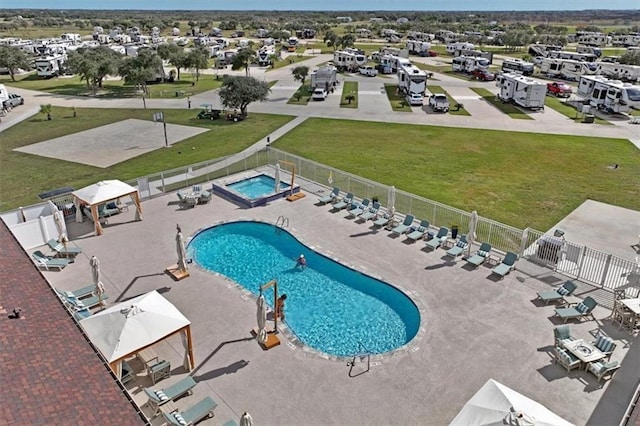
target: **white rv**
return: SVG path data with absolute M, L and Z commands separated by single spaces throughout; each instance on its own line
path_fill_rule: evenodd
M 0 107 L 3 103 L 3 102 L 9 99 L 9 95 L 5 85 L 4 84 L 0 84 Z
M 543 57 L 545 58 L 549 56 L 550 52 L 562 50 L 560 46 L 540 44 L 531 44 L 528 48 L 528 53 L 534 57 Z
M 577 46 L 576 47 L 576 52 L 582 54 L 594 55 L 595 57 L 600 58 L 602 55 L 602 51 L 599 47 L 584 45 L 579 45 Z
M 318 68 L 313 71 L 310 75 L 311 83 L 311 87 L 315 89 L 318 88 L 323 89 L 328 92 L 332 90 L 337 83 L 337 70 L 335 66 L 327 65 Z
M 588 100 L 590 105 L 599 109 L 612 113 L 623 113 L 628 112 L 631 108 L 640 109 L 640 86 L 636 86 L 616 80 L 609 80 L 600 76 L 582 76 L 579 82 L 577 94 Z
M 356 36 L 359 38 L 370 38 L 372 35 L 371 30 L 364 28 L 359 28 L 355 30 Z
M 534 72 L 534 64 L 530 62 L 527 62 L 520 59 L 504 59 L 502 65 L 502 70 L 506 72 L 516 72 L 520 73 L 524 75 L 532 75 Z
M 399 62 L 398 70 L 397 72 L 399 89 L 405 96 L 409 104 L 414 105 L 422 105 L 427 83 L 427 73 L 409 62 L 406 59 Z
M 353 54 L 355 62 L 358 66 L 362 66 L 367 64 L 368 60 L 364 52 L 364 51 L 357 49 L 348 47 L 344 49 L 345 52 Z
M 260 48 L 257 53 L 258 65 L 261 66 L 267 66 L 271 65 L 272 61 L 272 57 L 275 53 L 275 48 L 271 45 L 267 45 Z
M 52 56 L 42 57 L 35 60 L 34 64 L 37 71 L 37 76 L 45 78 L 50 78 L 61 74 L 63 70 L 63 65 L 66 59 L 66 55 L 54 55 Z
M 391 55 L 404 58 L 408 58 L 409 56 L 409 51 L 406 49 L 402 49 L 394 47 L 388 46 L 384 46 L 379 49 L 378 55 L 380 56 L 387 55 Z
M 359 67 L 356 63 L 355 56 L 354 54 L 349 52 L 343 51 L 335 51 L 333 57 L 333 63 L 339 70 L 354 71 Z
M 521 107 L 533 110 L 543 109 L 547 88 L 547 83 L 515 73 L 503 73 L 496 78 L 496 86 L 500 88 L 498 96 L 503 102 L 511 102 Z
M 81 42 L 81 38 L 80 34 L 70 33 L 66 33 L 61 35 L 61 40 L 65 42 L 68 42 L 73 44 L 77 44 Z
M 599 32 L 577 32 L 576 34 L 575 41 L 580 44 L 583 44 L 589 46 L 595 46 L 599 47 L 604 46 L 612 42 L 612 37 L 608 36 L 603 33 Z
M 426 41 L 416 40 L 408 40 L 406 43 L 406 47 L 409 53 L 420 56 L 428 56 L 428 52 L 431 47 L 431 43 Z
M 452 59 L 452 70 L 455 72 L 461 72 L 470 73 L 477 69 L 480 70 L 488 70 L 490 63 L 486 58 L 478 57 L 458 56 Z
M 551 78 L 559 78 L 576 81 L 583 75 L 592 75 L 596 73 L 597 65 L 594 63 L 583 62 L 569 59 L 558 59 L 544 58 L 540 65 L 541 73 L 542 73 Z
M 408 31 L 406 35 L 409 40 L 425 41 L 429 42 L 434 40 L 435 38 L 435 34 L 419 32 L 417 31 Z
M 596 74 L 602 75 L 610 79 L 616 80 L 620 80 L 633 83 L 640 81 L 640 66 L 606 62 L 599 62 L 597 66 Z
M 625 47 L 636 46 L 640 46 L 640 34 L 626 34 L 624 35 L 614 35 L 612 41 L 613 46 L 621 46 Z
M 448 43 L 446 46 L 446 50 L 448 54 L 453 55 L 454 55 L 456 51 L 461 50 L 474 50 L 475 48 L 474 44 L 467 42 L 454 42 L 452 43 Z
M 557 50 L 553 51 L 549 51 L 548 58 L 568 59 L 586 62 L 595 62 L 597 59 L 597 55 L 593 53 L 583 53 L 567 51 L 560 51 Z

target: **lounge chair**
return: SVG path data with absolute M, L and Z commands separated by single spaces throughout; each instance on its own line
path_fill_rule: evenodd
M 426 242 L 426 246 L 432 250 L 436 250 L 438 248 L 447 240 L 449 231 L 448 227 L 441 227 L 436 235 L 431 239 Z
M 612 378 L 615 373 L 621 366 L 617 361 L 609 362 L 605 362 L 602 360 L 598 361 L 592 362 L 587 365 L 587 369 L 596 376 L 599 384 L 606 376 Z
M 367 221 L 368 220 L 376 217 L 380 208 L 380 206 L 379 202 L 374 202 L 372 207 L 369 207 L 366 211 L 361 214 L 357 217 L 361 220 Z
M 186 376 L 181 380 L 174 384 L 160 390 L 155 390 L 148 388 L 143 388 L 148 398 L 147 404 L 154 410 L 153 415 L 154 417 L 160 413 L 160 407 L 168 402 L 186 394 L 191 394 L 193 389 L 196 385 L 195 380 L 190 376 Z
M 428 231 L 430 225 L 429 221 L 423 220 L 421 220 L 420 224 L 416 229 L 412 231 L 407 234 L 407 239 L 411 240 L 416 241 L 423 238 L 426 234 Z
M 75 290 L 70 291 L 62 290 L 55 288 L 55 291 L 62 297 L 70 297 L 74 298 L 81 299 L 85 297 L 93 295 L 94 291 L 95 291 L 96 287 L 95 285 L 91 285 Z
M 212 197 L 212 196 L 211 192 L 205 190 L 201 192 L 197 202 L 199 203 L 197 204 L 206 204 L 210 202 Z
M 103 305 L 104 301 L 108 299 L 108 295 L 104 294 L 100 297 L 96 296 L 92 296 L 85 298 L 81 300 L 74 297 L 69 297 L 65 295 L 60 295 L 63 301 L 69 306 L 77 310 L 88 309 L 98 306 Z
M 353 199 L 354 195 L 352 193 L 348 193 L 345 197 L 345 198 L 341 200 L 334 204 L 333 205 L 332 209 L 334 210 L 338 210 L 338 211 L 348 207 L 349 206 L 353 203 Z
M 197 202 L 197 198 L 187 196 L 187 194 L 186 194 L 181 191 L 177 191 L 177 196 L 180 202 L 180 208 L 190 207 L 194 207 Z
M 376 219 L 373 224 L 376 227 L 382 227 L 386 226 L 392 221 L 394 216 L 387 213 L 386 213 Z
M 454 257 L 454 258 L 462 254 L 464 251 L 468 246 L 468 242 L 466 238 L 466 235 L 462 235 L 452 248 L 449 249 L 446 253 L 446 255 Z
M 472 256 L 466 260 L 468 264 L 471 264 L 477 267 L 484 263 L 489 256 L 492 247 L 489 243 L 483 242 L 478 251 Z
M 61 243 L 54 239 L 50 239 L 47 244 L 56 254 L 56 255 L 68 257 L 69 256 L 75 256 L 81 253 L 82 249 L 78 247 L 67 244 L 65 249 L 65 244 Z
M 562 325 L 554 327 L 554 338 L 555 346 L 564 347 L 565 344 L 575 340 L 575 339 L 571 334 L 569 325 Z
M 568 351 L 562 348 L 556 346 L 554 350 L 554 363 L 559 362 L 566 369 L 569 374 L 572 370 L 580 367 L 582 363 L 578 358 Z
M 358 205 L 357 203 L 353 203 L 349 208 L 347 217 L 351 217 L 352 216 L 357 217 L 361 214 L 365 212 L 369 206 L 370 202 L 370 200 L 366 198 L 360 203 Z
M 560 301 L 564 301 L 564 296 L 570 296 L 574 292 L 577 287 L 572 281 L 568 280 L 559 287 L 555 289 L 539 292 L 537 294 L 539 299 L 543 300 L 545 303 L 545 305 L 551 302 Z
M 600 333 L 595 341 L 591 343 L 599 350 L 606 355 L 607 359 L 611 359 L 610 358 L 617 345 L 613 341 L 611 338 Z
M 407 232 L 410 228 L 413 223 L 414 219 L 413 215 L 409 214 L 405 216 L 403 223 L 400 224 L 391 230 L 393 234 L 401 235 Z
M 217 403 L 208 396 L 188 409 L 182 412 L 162 413 L 165 419 L 169 425 L 177 426 L 186 425 L 191 425 L 207 417 L 212 417 L 214 409 L 217 407 Z
M 100 218 L 110 217 L 112 216 L 120 213 L 120 209 L 117 207 L 115 203 L 106 203 L 108 204 L 103 204 L 98 207 L 98 213 Z
M 564 321 L 566 323 L 568 319 L 580 319 L 584 317 L 590 317 L 595 320 L 593 316 L 592 312 L 598 304 L 591 296 L 587 296 L 583 301 L 578 303 L 576 306 L 563 308 L 555 308 L 555 314 L 561 317 Z
M 501 277 L 503 277 L 509 273 L 513 269 L 518 257 L 515 253 L 511 252 L 507 252 L 501 263 L 492 269 L 490 273 L 498 275 Z
M 80 321 L 91 316 L 93 314 L 92 313 L 88 308 L 84 308 L 84 309 L 77 310 L 73 313 L 74 317 L 77 321 Z
M 32 257 L 36 262 L 39 267 L 44 267 L 47 271 L 51 268 L 56 268 L 61 270 L 73 261 L 66 258 L 56 258 L 49 256 L 45 255 L 40 251 L 36 251 L 32 253 Z
M 326 204 L 332 202 L 337 199 L 337 198 L 339 194 L 340 190 L 338 187 L 334 187 L 330 194 L 327 195 L 319 198 L 318 201 L 319 204 Z

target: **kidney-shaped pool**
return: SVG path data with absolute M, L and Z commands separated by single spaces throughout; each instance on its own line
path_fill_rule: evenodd
M 420 324 L 420 313 L 413 301 L 403 293 L 387 283 L 354 270 L 314 251 L 300 242 L 288 232 L 269 224 L 259 222 L 241 221 L 213 226 L 198 233 L 188 244 L 188 255 L 204 269 L 222 274 L 235 281 L 252 293 L 258 295 L 260 286 L 274 279 L 278 281 L 279 294 L 287 294 L 285 310 L 285 322 L 301 342 L 324 353 L 339 356 L 351 356 L 365 352 L 376 354 L 388 352 L 405 345 L 417 334 Z M 296 258 L 303 253 L 307 259 L 307 267 L 303 270 L 296 268 Z M 273 293 L 265 293 L 267 303 L 273 303 Z

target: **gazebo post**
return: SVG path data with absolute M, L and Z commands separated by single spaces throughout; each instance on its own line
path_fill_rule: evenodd
M 188 350 L 189 360 L 191 367 L 192 371 L 195 367 L 195 362 L 194 358 L 193 349 L 192 339 L 190 325 L 186 327 L 186 332 L 188 344 Z

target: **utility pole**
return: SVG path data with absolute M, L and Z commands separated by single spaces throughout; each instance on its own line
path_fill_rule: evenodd
M 163 112 L 153 113 L 153 121 L 156 122 L 162 122 L 164 131 L 165 147 L 169 147 L 167 135 L 167 130 L 166 123 Z

